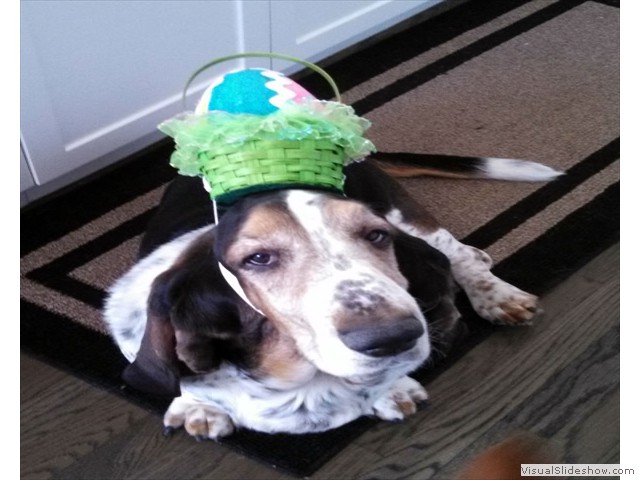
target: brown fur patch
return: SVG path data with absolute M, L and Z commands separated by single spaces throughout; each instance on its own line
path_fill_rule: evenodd
M 397 178 L 407 178 L 429 176 L 434 177 L 453 178 L 462 179 L 477 178 L 477 175 L 471 174 L 457 173 L 444 171 L 433 168 L 423 167 L 413 167 L 389 165 L 378 162 L 378 166 L 386 173 L 391 176 Z
M 369 245 L 363 245 L 368 241 L 363 238 L 369 232 L 376 229 L 385 230 L 393 234 L 396 229 L 390 223 L 374 214 L 370 209 L 357 202 L 345 200 L 329 199 L 323 206 L 324 221 L 335 232 L 339 232 L 355 241 L 363 242 L 362 250 L 367 249 L 371 256 L 372 261 L 377 260 L 372 264 L 390 278 L 394 279 L 398 284 L 406 286 L 406 280 L 400 273 L 396 258 L 392 248 L 386 249 L 377 249 Z
M 297 348 L 293 339 L 285 335 L 280 332 L 274 331 L 274 335 L 269 339 L 263 343 L 260 353 L 260 366 L 258 370 L 258 375 L 262 375 L 293 383 L 303 380 L 307 376 L 316 369 L 304 359 Z
M 394 395 L 393 399 L 397 406 L 400 411 L 405 417 L 416 413 L 417 409 L 415 402 L 410 399 L 408 399 L 401 395 Z
M 480 291 L 487 292 L 492 290 L 495 286 L 494 282 L 489 281 L 485 280 L 482 280 L 475 283 L 475 287 Z
M 335 231 L 352 232 L 357 225 L 378 220 L 367 208 L 357 202 L 342 200 L 330 199 L 325 202 L 323 206 L 323 213 L 324 221 Z M 385 227 L 386 222 L 382 221 L 380 224 Z
M 292 234 L 299 230 L 299 226 L 295 222 L 287 213 L 276 207 L 267 205 L 259 205 L 252 209 L 246 220 L 242 225 L 237 235 L 238 241 L 257 240 L 263 241 L 266 239 L 271 239 L 275 236 L 281 237 L 286 242 Z

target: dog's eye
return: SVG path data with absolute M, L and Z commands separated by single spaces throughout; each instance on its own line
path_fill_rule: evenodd
M 388 231 L 381 229 L 375 229 L 370 231 L 366 234 L 364 238 L 371 243 L 375 245 L 384 245 L 388 242 L 390 238 L 390 234 Z
M 247 265 L 258 266 L 263 267 L 270 266 L 276 262 L 276 256 L 272 254 L 264 252 L 259 252 L 249 256 L 244 259 L 243 263 Z

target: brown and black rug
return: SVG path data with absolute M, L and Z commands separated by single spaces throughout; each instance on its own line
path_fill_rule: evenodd
M 536 160 L 567 172 L 553 183 L 537 184 L 424 178 L 403 181 L 407 188 L 457 236 L 467 243 L 488 251 L 496 261 L 494 272 L 522 288 L 541 295 L 619 239 L 619 2 L 590 0 L 472 0 L 327 66 L 344 95 L 343 100 L 373 122 L 369 135 L 380 151 L 503 157 Z M 25 208 L 21 215 L 21 349 L 161 415 L 167 404 L 124 387 L 119 376 L 126 362 L 105 332 L 100 313 L 106 287 L 133 263 L 137 244 L 167 182 L 176 174 L 167 161 L 173 146 L 168 140 L 142 152 L 99 176 L 60 195 Z M 300 437 L 261 434 L 242 431 L 222 443 L 232 448 L 298 475 L 309 475 L 356 437 L 376 423 L 374 419 L 362 419 L 334 431 Z M 416 374 L 426 384 L 436 375 L 446 375 L 448 366 L 493 331 L 479 323 L 462 298 L 460 302 L 473 333 L 450 358 Z M 330 98 L 323 79 L 308 75 L 299 81 L 320 98 Z

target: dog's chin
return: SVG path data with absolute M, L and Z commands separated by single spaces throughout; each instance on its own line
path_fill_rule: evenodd
M 307 359 L 321 371 L 333 376 L 352 380 L 402 375 L 407 374 L 415 370 L 426 361 L 431 352 L 430 343 L 426 334 L 417 340 L 413 347 L 403 351 L 395 353 L 391 352 L 375 351 L 368 355 L 349 349 L 343 345 L 326 352 L 316 349 L 316 355 L 307 356 Z

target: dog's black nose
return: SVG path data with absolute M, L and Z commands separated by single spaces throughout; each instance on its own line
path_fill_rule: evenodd
M 344 328 L 339 331 L 339 337 L 346 346 L 355 351 L 371 356 L 378 357 L 395 355 L 410 349 L 416 345 L 417 341 L 425 332 L 422 323 L 414 317 L 406 317 L 398 320 L 381 322 L 371 321 L 369 325 L 363 325 L 353 328 Z

